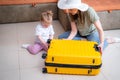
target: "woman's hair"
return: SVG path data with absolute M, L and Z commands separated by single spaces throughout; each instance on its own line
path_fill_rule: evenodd
M 78 24 L 84 24 L 85 20 L 85 16 L 84 12 L 81 12 L 80 10 L 74 15 L 73 15 L 69 13 L 69 14 L 68 18 L 70 15 L 70 19 L 73 21 L 78 21 Z
M 53 15 L 52 11 L 49 10 L 49 11 L 42 12 L 40 16 L 40 21 L 43 22 L 50 24 L 52 23 L 52 19 Z

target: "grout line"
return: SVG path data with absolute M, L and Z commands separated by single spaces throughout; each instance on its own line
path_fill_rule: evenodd
M 109 80 L 104 74 L 101 70 L 101 73 L 105 79 L 105 80 Z
M 20 65 L 21 67 L 20 63 L 20 59 L 19 46 L 19 42 L 18 35 L 19 37 L 18 33 L 17 24 L 16 25 L 16 35 L 17 41 L 17 45 L 18 57 L 18 61 L 19 73 L 19 80 L 21 80 L 21 74 Z

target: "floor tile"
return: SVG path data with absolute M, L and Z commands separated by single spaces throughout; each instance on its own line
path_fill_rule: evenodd
M 24 44 L 30 44 L 34 43 L 35 37 L 35 26 L 39 23 L 37 22 L 29 22 L 25 23 L 20 23 L 16 24 L 17 26 L 18 38 L 18 42 L 19 50 L 21 50 L 21 45 Z
M 18 69 L 14 70 L 7 70 L 6 68 L 6 71 L 2 71 L 2 73 L 0 70 L 0 80 L 20 80 L 19 70 Z
M 43 74 L 40 68 L 31 68 L 27 69 L 22 69 L 21 72 L 21 80 L 62 80 L 62 79 L 61 75 L 53 74 Z
M 107 80 L 104 76 L 102 72 L 99 72 L 101 73 L 95 76 L 89 76 L 87 80 Z
M 4 49 L 7 49 L 5 50 L 10 49 L 17 49 L 15 48 L 19 45 L 17 45 L 17 39 L 18 41 L 17 36 L 16 25 L 14 24 L 3 24 L 1 25 L 0 26 L 0 43 L 1 47 L 0 45 L 0 51 Z
M 42 56 L 41 58 L 43 51 L 35 55 L 33 55 L 28 52 L 27 53 L 27 49 L 25 52 L 18 53 L 20 54 L 20 67 L 21 69 L 34 68 L 32 67 L 36 68 L 37 66 L 37 68 L 42 67 L 44 67 L 44 59 L 42 59 Z
M 120 68 L 119 70 L 120 64 L 118 61 L 120 60 L 119 55 L 120 57 L 120 43 L 115 43 L 113 44 L 109 44 L 107 48 L 105 50 L 102 56 L 103 63 L 102 67 L 103 65 L 102 69 L 103 75 L 109 80 L 114 80 L 112 79 L 116 80 L 119 80 L 120 78 L 120 73 L 119 75 Z M 120 37 L 119 33 L 120 35 L 120 31 L 118 30 L 108 30 L 110 31 L 105 31 L 105 36 L 116 37 Z
M 19 62 L 18 58 L 19 59 L 18 53 L 15 51 L 11 51 L 7 50 L 6 53 L 2 53 L 0 56 L 0 71 L 4 71 L 9 70 L 19 69 L 19 65 L 18 60 Z
M 78 75 L 62 75 L 63 79 L 64 80 L 84 80 L 82 79 L 87 80 L 88 78 L 88 76 Z
M 120 73 L 119 75 L 120 68 L 119 70 L 120 66 L 120 62 L 119 64 L 120 58 L 119 59 L 120 53 L 120 49 L 119 51 L 120 47 L 120 43 L 118 44 L 112 44 L 108 46 L 107 51 L 104 52 L 103 57 L 103 67 L 102 71 L 103 73 L 106 77 L 107 78 L 110 80 L 114 80 L 112 79 L 117 80 L 119 80 L 120 78 Z

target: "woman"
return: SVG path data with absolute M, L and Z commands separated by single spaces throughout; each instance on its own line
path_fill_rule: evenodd
M 71 27 L 71 31 L 66 32 L 62 34 L 61 34 L 58 38 L 62 39 L 61 38 L 72 40 L 70 39 L 78 40 L 82 40 L 80 39 L 85 38 L 90 41 L 94 41 L 98 43 L 99 45 L 97 46 L 102 48 L 100 49 L 104 49 L 108 44 L 108 43 L 112 43 L 117 41 L 116 40 L 120 42 L 120 39 L 116 38 L 116 39 L 111 38 L 107 39 L 104 40 L 104 34 L 103 29 L 101 23 L 97 14 L 93 8 L 88 6 L 87 4 L 81 2 L 81 0 L 59 0 L 58 3 L 58 8 L 62 9 L 65 13 L 67 13 L 68 16 L 70 21 Z

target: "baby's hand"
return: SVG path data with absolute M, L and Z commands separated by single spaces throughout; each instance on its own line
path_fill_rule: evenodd
M 43 45 L 46 52 L 48 49 L 48 43 L 44 43 Z

